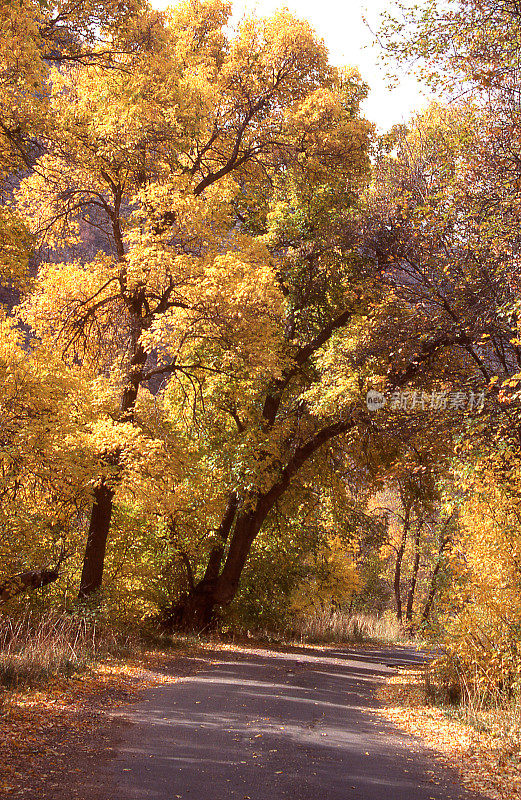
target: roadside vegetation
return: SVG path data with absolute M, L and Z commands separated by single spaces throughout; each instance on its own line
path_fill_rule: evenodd
M 21 689 L 29 687 L 41 687 L 58 677 L 69 677 L 93 668 L 110 657 L 125 658 L 137 649 L 137 641 L 132 640 L 129 636 L 101 624 L 94 619 L 83 616 L 54 612 L 34 611 L 22 617 L 0 616 L 0 686 L 4 689 Z
M 454 683 L 446 684 L 446 678 L 439 675 L 440 662 L 431 671 L 404 670 L 390 679 L 378 692 L 380 704 L 379 713 L 401 728 L 421 739 L 426 745 L 444 764 L 457 770 L 468 787 L 487 797 L 508 800 L 519 797 L 521 789 L 520 733 L 521 725 L 519 701 L 509 693 L 483 694 L 470 693 L 455 701 L 453 692 Z M 460 675 L 461 683 L 466 677 Z

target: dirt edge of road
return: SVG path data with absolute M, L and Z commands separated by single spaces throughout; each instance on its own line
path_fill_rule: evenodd
M 57 678 L 44 687 L 5 692 L 0 699 L 0 796 L 8 798 L 51 798 L 61 800 L 59 787 L 64 784 L 68 787 L 66 796 L 71 800 L 81 797 L 82 774 L 95 767 L 95 760 L 100 752 L 109 752 L 114 733 L 111 717 L 115 710 L 132 704 L 139 699 L 144 691 L 159 684 L 177 680 L 176 663 L 188 653 L 170 654 L 151 652 L 129 660 L 108 660 L 87 671 L 68 678 Z

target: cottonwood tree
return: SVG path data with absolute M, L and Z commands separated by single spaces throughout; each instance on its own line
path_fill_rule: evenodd
M 149 30 L 143 23 L 143 5 L 139 1 L 119 2 L 112 0 L 79 3 L 63 0 L 50 4 L 33 0 L 24 1 L 6 0 L 0 11 L 1 38 L 0 53 L 0 191 L 3 203 L 0 213 L 1 236 L 0 257 L 3 262 L 3 282 L 18 289 L 26 287 L 25 264 L 33 243 L 7 200 L 11 197 L 13 187 L 18 185 L 21 177 L 33 168 L 35 160 L 43 150 L 50 95 L 50 70 L 57 64 L 97 63 L 108 69 L 114 69 L 123 52 L 129 55 L 138 48 Z M 154 17 L 148 16 L 148 26 L 153 25 Z
M 226 605 L 233 597 L 253 541 L 275 507 L 294 486 L 297 473 L 321 467 L 319 447 L 351 430 L 353 435 L 344 439 L 345 448 L 375 425 L 366 415 L 360 415 L 362 395 L 370 385 L 389 390 L 417 385 L 425 390 L 439 387 L 447 377 L 447 352 L 449 367 L 471 385 L 476 376 L 474 362 L 465 358 L 474 341 L 463 326 L 458 328 L 431 313 L 440 300 L 428 279 L 422 285 L 423 296 L 416 298 L 404 277 L 407 262 L 399 248 L 413 246 L 417 232 L 388 225 L 397 198 L 380 203 L 380 183 L 365 217 L 366 235 L 362 238 L 349 203 L 341 202 L 331 168 L 325 185 L 319 187 L 307 173 L 305 181 L 299 181 L 299 172 L 285 176 L 282 200 L 275 196 L 273 209 L 268 213 L 268 231 L 275 233 L 275 245 L 284 255 L 282 276 L 288 301 L 296 305 L 283 329 L 289 346 L 302 340 L 301 349 L 289 350 L 294 363 L 274 384 L 242 386 L 225 388 L 205 379 L 205 407 L 218 402 L 212 429 L 204 428 L 205 448 L 209 446 L 208 467 L 242 488 L 230 491 L 222 519 L 216 523 L 205 567 L 198 572 L 199 580 L 191 580 L 191 592 L 172 609 L 172 623 L 192 625 L 197 618 L 207 624 L 215 605 Z M 437 258 L 432 248 L 418 253 L 426 275 Z M 175 409 L 181 400 L 173 394 L 168 395 Z M 231 429 L 236 440 L 221 435 Z M 421 240 L 427 249 L 429 233 Z M 385 423 L 392 426 L 392 414 Z M 324 207 L 328 216 L 319 213 Z
M 471 219 L 475 234 L 469 237 L 468 252 L 474 255 L 470 274 L 482 276 L 478 286 L 473 278 L 474 306 L 487 326 L 473 360 L 499 403 L 490 403 L 457 444 L 456 489 L 462 529 L 451 553 L 461 572 L 447 621 L 447 647 L 458 654 L 458 662 L 471 686 L 479 664 L 478 687 L 482 694 L 514 685 L 519 679 L 518 596 L 511 596 L 508 588 L 518 585 L 518 506 L 517 475 L 520 455 L 519 398 L 520 353 L 518 320 L 520 171 L 519 150 L 519 57 L 521 21 L 519 7 L 515 2 L 493 3 L 461 0 L 448 6 L 432 2 L 412 12 L 401 36 L 395 27 L 393 50 L 403 58 L 420 57 L 437 85 L 459 82 L 458 90 L 476 99 L 477 132 L 472 149 L 467 149 L 459 164 L 458 189 L 452 196 L 458 209 L 459 236 L 463 242 L 470 227 L 464 221 Z M 481 305 L 485 285 L 489 292 L 488 303 Z M 481 246 L 476 248 L 476 231 L 480 232 Z M 470 330 L 477 316 L 468 320 Z
M 158 376 L 185 376 L 239 372 L 275 376 L 274 398 L 288 380 L 353 312 L 345 308 L 303 347 L 291 368 L 278 338 L 284 296 L 274 256 L 263 238 L 249 232 L 247 217 L 266 214 L 266 196 L 294 163 L 309 161 L 310 169 L 326 169 L 321 149 L 335 165 L 349 150 L 353 185 L 345 188 L 351 197 L 360 174 L 367 171 L 367 127 L 358 121 L 351 101 L 342 98 L 352 90 L 328 64 L 323 44 L 317 42 L 309 26 L 281 13 L 266 22 L 247 20 L 230 43 L 223 33 L 230 7 L 217 1 L 178 6 L 161 27 L 155 26 L 137 54 L 121 54 L 110 71 L 94 62 L 67 64 L 54 71 L 44 153 L 20 188 L 17 207 L 51 257 L 42 261 L 34 291 L 24 304 L 23 317 L 42 341 L 60 347 L 65 359 L 100 372 L 100 391 L 119 402 L 109 417 L 131 426 L 139 388 Z M 105 550 L 117 482 L 112 473 L 124 462 L 122 437 L 116 442 L 99 444 L 107 467 L 96 484 L 80 593 L 86 595 L 100 588 Z M 293 469 L 346 423 L 325 430 L 296 454 Z M 91 230 L 101 246 L 93 257 L 84 256 Z
M 92 442 L 92 424 L 96 425 L 97 411 L 89 383 L 79 370 L 73 372 L 65 367 L 58 355 L 42 348 L 28 347 L 25 334 L 18 329 L 13 320 L 2 318 L 0 323 L 0 563 L 3 577 L 21 573 L 20 580 L 9 581 L 2 591 L 5 600 L 23 586 L 32 587 L 43 585 L 46 577 L 55 580 L 58 576 L 56 565 L 74 550 L 78 517 L 85 511 L 90 497 L 90 486 L 97 472 L 96 436 Z M 40 574 L 43 565 L 54 565 L 52 570 L 44 570 L 47 575 Z

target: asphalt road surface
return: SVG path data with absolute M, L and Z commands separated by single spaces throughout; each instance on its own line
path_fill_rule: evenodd
M 106 800 L 347 800 L 480 800 L 479 796 L 464 789 L 455 774 L 436 763 L 416 739 L 401 732 L 374 713 L 374 688 L 399 666 L 416 664 L 422 658 L 412 650 L 394 649 L 327 650 L 296 648 L 291 652 L 273 652 L 259 649 L 236 652 L 212 652 L 206 656 L 183 660 L 184 678 L 152 690 L 119 723 L 119 739 L 112 758 L 98 776 Z

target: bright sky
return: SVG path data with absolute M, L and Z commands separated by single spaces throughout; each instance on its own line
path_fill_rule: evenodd
M 298 16 L 309 20 L 313 27 L 324 40 L 330 52 L 332 64 L 341 65 L 354 65 L 359 67 L 363 78 L 372 88 L 364 107 L 364 112 L 367 118 L 375 122 L 382 131 L 397 123 L 408 121 L 412 113 L 426 104 L 427 100 L 414 78 L 402 73 L 399 86 L 394 91 L 389 90 L 383 68 L 379 63 L 379 47 L 372 44 L 372 36 L 362 19 L 363 15 L 368 19 L 374 31 L 378 26 L 378 18 L 381 11 L 391 5 L 389 0 L 304 0 L 233 0 L 234 19 L 239 20 L 247 11 L 256 10 L 259 16 L 268 16 L 283 5 Z M 175 5 L 175 0 L 151 0 L 155 8 L 163 8 L 168 5 Z

